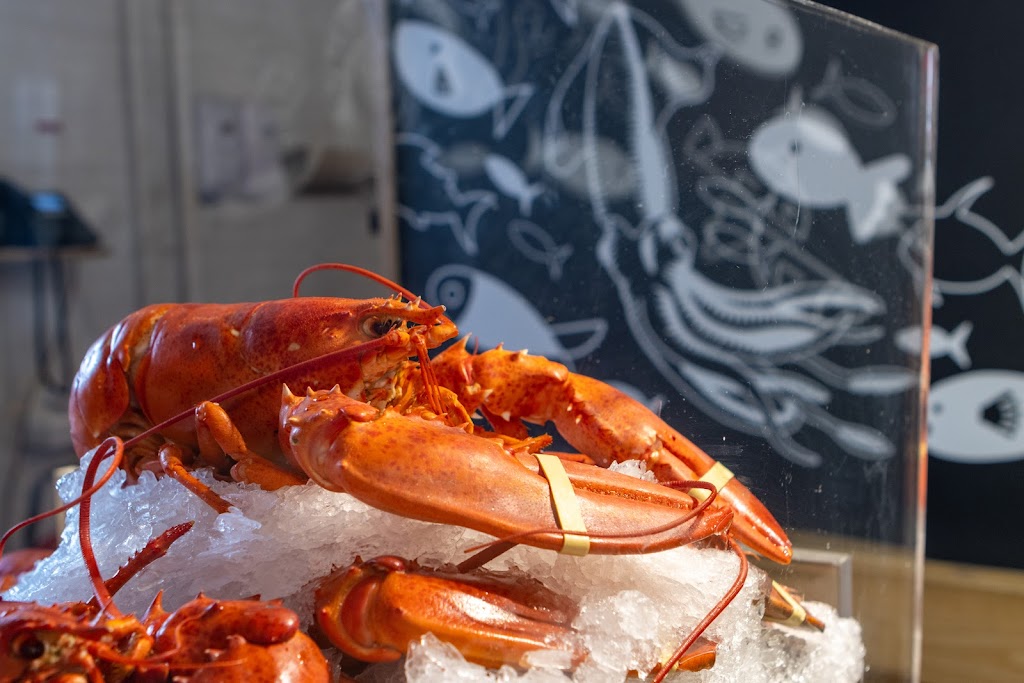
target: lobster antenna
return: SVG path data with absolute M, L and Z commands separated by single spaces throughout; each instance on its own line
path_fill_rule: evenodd
M 662 484 L 670 488 L 686 490 L 700 488 L 709 491 L 707 498 L 675 520 L 656 526 L 637 531 L 599 533 L 589 532 L 569 531 L 559 528 L 537 528 L 505 536 L 492 541 L 467 548 L 464 552 L 475 554 L 457 566 L 459 571 L 472 571 L 514 547 L 521 539 L 544 534 L 560 534 L 564 537 L 569 534 L 585 536 L 591 539 L 603 539 L 632 538 L 655 535 L 669 531 L 691 520 L 705 510 L 717 497 L 718 490 L 712 483 L 699 480 L 666 482 Z
M 300 288 L 305 279 L 313 273 L 325 270 L 339 270 L 359 275 L 384 286 L 412 301 L 419 300 L 417 296 L 407 289 L 384 276 L 364 268 L 350 264 L 340 263 L 323 263 L 308 267 L 297 276 L 293 286 L 292 297 L 298 297 Z M 429 307 L 426 303 L 421 301 L 421 307 Z
M 254 379 L 208 399 L 215 403 L 221 403 L 238 395 L 273 382 L 319 367 L 324 363 L 349 357 L 355 357 L 372 351 L 386 344 L 386 339 L 382 337 L 352 346 L 335 350 L 317 357 L 288 366 Z M 358 274 L 385 286 L 400 294 L 416 304 L 421 309 L 433 308 L 410 291 L 385 277 L 359 266 L 341 263 L 325 263 L 308 267 L 298 275 L 293 287 L 293 297 L 298 297 L 302 282 L 312 273 L 323 270 L 338 270 Z M 141 432 L 124 443 L 124 448 L 128 449 L 152 435 L 195 414 L 195 405 Z M 441 407 L 436 390 L 431 395 L 432 408 Z M 429 363 L 424 363 L 425 350 L 416 349 L 422 364 L 429 367 Z M 452 322 L 446 316 L 442 316 L 443 321 Z
M 342 359 L 347 356 L 354 356 L 371 351 L 384 345 L 386 341 L 384 337 L 343 348 L 288 366 L 253 379 L 208 399 L 210 402 L 221 403 L 246 392 L 276 381 L 281 381 L 285 378 L 320 366 L 325 362 Z M 154 425 L 125 442 L 124 447 L 128 449 L 152 435 L 178 422 L 194 416 L 196 406 L 191 406 L 181 412 Z
M 292 297 L 298 297 L 301 286 L 305 279 L 313 273 L 325 270 L 338 270 L 359 275 L 384 286 L 401 295 L 421 308 L 428 309 L 432 306 L 408 289 L 384 276 L 362 267 L 343 263 L 321 263 L 307 268 L 298 275 L 293 285 Z M 442 316 L 443 319 L 451 323 L 447 316 Z
M 95 596 L 100 606 L 100 610 L 97 619 L 107 610 L 115 618 L 123 616 L 114 603 L 113 598 L 103 581 L 91 542 L 91 529 L 90 525 L 92 496 L 99 487 L 92 486 L 100 462 L 108 457 L 113 456 L 110 470 L 117 470 L 124 455 L 124 443 L 118 437 L 108 437 L 95 451 L 86 471 L 83 483 L 83 497 L 87 490 L 91 490 L 90 496 L 82 498 L 79 514 L 79 537 L 82 554 L 94 589 Z M 113 450 L 104 446 L 113 441 Z
M 99 462 L 113 455 L 110 474 L 118 468 L 124 456 L 124 444 L 118 437 L 109 437 L 94 453 L 85 474 L 79 519 L 79 536 L 83 559 L 87 567 L 94 589 L 94 602 L 100 609 L 97 620 L 107 611 L 115 618 L 122 616 L 113 601 L 113 594 L 145 567 L 166 554 L 172 544 L 192 528 L 194 520 L 173 526 L 151 540 L 107 581 L 103 581 L 91 542 L 91 498 L 110 476 L 105 476 L 97 486 L 93 484 Z M 103 444 L 113 441 L 114 451 L 101 451 Z
M 7 542 L 15 533 L 35 523 L 64 512 L 88 499 L 104 486 L 117 470 L 121 459 L 116 457 L 111 466 L 97 482 L 72 500 L 60 506 L 25 519 L 12 527 L 0 537 L 0 558 Z M 107 441 L 114 439 L 120 442 L 117 437 L 109 437 Z M 99 454 L 99 446 L 95 452 Z M 100 446 L 107 442 L 105 440 Z
M 735 541 L 726 535 L 725 539 L 739 559 L 740 563 L 739 571 L 736 579 L 726 593 L 694 628 L 684 641 L 680 645 L 653 679 L 651 683 L 661 683 L 676 664 L 693 645 L 710 625 L 738 595 L 746 580 L 748 572 L 748 563 L 746 556 Z

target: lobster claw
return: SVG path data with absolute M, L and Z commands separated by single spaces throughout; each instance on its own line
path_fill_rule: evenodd
M 378 509 L 425 521 L 462 526 L 504 539 L 515 537 L 516 542 L 563 551 L 566 541 L 549 479 L 541 474 L 536 455 L 512 453 L 501 439 L 480 437 L 434 419 L 379 410 L 336 391 L 310 391 L 303 397 L 294 396 L 285 386 L 282 409 L 282 438 L 290 442 L 290 458 L 316 483 L 329 490 L 346 492 Z M 611 554 L 654 552 L 705 539 L 728 530 L 733 513 L 725 507 L 699 507 L 689 494 L 590 465 L 568 462 L 561 464 L 573 487 L 572 504 L 577 505 L 584 529 L 573 529 L 589 539 L 589 552 Z
M 566 599 L 546 589 L 534 580 L 523 579 L 518 582 L 492 575 L 446 574 L 421 568 L 416 564 L 394 556 L 384 556 L 364 562 L 357 559 L 353 565 L 328 577 L 316 591 L 316 620 L 324 635 L 345 653 L 367 662 L 393 661 L 404 655 L 410 644 L 429 632 L 456 646 L 467 660 L 496 669 L 504 664 L 523 665 L 526 653 L 537 650 L 563 651 L 575 667 L 584 657 L 569 625 L 575 614 L 575 607 Z
M 579 609 L 571 600 L 546 588 L 538 580 L 477 570 L 471 573 L 427 569 L 397 556 L 383 556 L 364 562 L 359 559 L 325 579 L 315 591 L 315 617 L 322 634 L 343 652 L 365 662 L 395 661 L 407 652 L 409 645 L 429 632 L 457 648 L 466 660 L 494 669 L 506 664 L 525 667 L 527 653 L 542 651 L 565 653 L 566 664 L 576 668 L 587 656 L 580 637 L 570 626 Z M 673 668 L 697 672 L 715 665 L 716 645 L 701 638 Z
M 763 504 L 725 468 L 640 403 L 604 382 L 569 371 L 564 365 L 539 356 L 497 348 L 478 354 L 468 353 L 465 338 L 432 359 L 432 370 L 442 385 L 454 391 L 469 413 L 479 410 L 485 414 L 496 430 L 515 436 L 522 435 L 522 421 L 541 424 L 551 421 L 569 443 L 603 467 L 614 461 L 643 460 L 661 482 L 701 479 L 715 484 L 720 498 L 736 512 L 731 531 L 752 549 L 777 562 L 788 565 L 792 557 L 792 545 L 782 528 Z

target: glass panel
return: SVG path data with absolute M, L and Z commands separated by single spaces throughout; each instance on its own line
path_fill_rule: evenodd
M 397 201 L 404 284 L 447 310 L 479 348 L 523 348 L 615 385 L 647 405 L 735 473 L 787 529 L 798 548 L 793 566 L 776 572 L 783 582 L 825 598 L 860 622 L 867 651 L 867 680 L 914 680 L 918 675 L 923 514 L 922 443 L 931 278 L 934 105 L 937 52 L 933 46 L 809 3 L 739 0 L 590 3 L 526 0 L 518 3 L 394 2 L 391 19 Z

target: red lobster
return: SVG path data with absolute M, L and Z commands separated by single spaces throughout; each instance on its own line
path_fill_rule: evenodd
M 498 349 L 473 356 L 459 343 L 431 360 L 427 353 L 458 334 L 441 307 L 430 307 L 404 289 L 358 268 L 336 265 L 382 281 L 406 298 L 359 300 L 307 297 L 256 304 L 191 304 L 150 306 L 127 317 L 92 346 L 74 383 L 69 410 L 75 447 L 82 454 L 111 434 L 124 439 L 130 477 L 148 468 L 169 473 L 223 512 L 229 505 L 190 475 L 189 466 L 209 465 L 219 476 L 254 482 L 270 489 L 311 479 L 330 490 L 345 491 L 376 507 L 413 518 L 470 527 L 502 538 L 486 559 L 515 541 L 572 552 L 636 553 L 649 552 L 733 533 L 754 549 L 782 563 L 791 560 L 791 545 L 776 521 L 743 485 L 683 436 L 623 393 L 546 359 Z M 567 440 L 586 454 L 579 459 L 601 463 L 632 458 L 643 459 L 667 486 L 647 483 L 586 464 L 567 462 L 542 454 L 551 437 L 528 437 L 522 422 L 553 422 Z M 475 425 L 469 415 L 478 410 L 488 418 L 490 430 Z M 555 494 L 555 479 L 568 479 L 570 494 Z M 713 612 L 688 641 L 693 641 L 718 612 Z M 487 560 L 477 559 L 461 566 L 466 570 Z
M 31 570 L 38 561 L 50 555 L 51 550 L 39 548 L 27 548 L 10 552 L 0 558 L 0 592 L 5 591 L 15 585 L 20 575 Z
M 111 596 L 141 569 L 165 554 L 172 543 L 191 528 L 191 522 L 173 527 L 151 541 L 108 581 L 101 580 L 89 536 L 89 496 L 107 481 L 121 459 L 122 451 L 116 447 L 114 465 L 98 483 L 92 484 L 99 464 L 104 458 L 99 454 L 88 464 L 82 497 L 48 514 L 53 514 L 81 501 L 79 528 L 82 553 L 96 592 L 90 603 L 65 603 L 47 607 L 34 603 L 0 601 L 0 680 L 30 683 L 85 681 L 174 681 L 200 683 L 211 681 L 276 681 L 300 683 L 327 683 L 330 679 L 326 661 L 315 643 L 299 629 L 298 616 L 277 601 L 263 602 L 258 600 L 218 601 L 201 595 L 170 613 L 162 608 L 159 593 L 142 619 L 119 613 Z M 28 520 L 8 532 L 0 542 L 0 550 L 10 534 L 33 520 Z
M 316 591 L 316 618 L 321 631 L 341 650 L 365 662 L 392 662 L 405 654 L 410 644 L 429 632 L 452 644 L 471 662 L 494 668 L 507 664 L 522 667 L 529 652 L 553 650 L 564 654 L 574 667 L 588 656 L 570 625 L 578 606 L 532 579 L 482 572 L 467 573 L 427 569 L 398 557 L 386 556 L 363 562 L 359 560 L 327 578 Z M 675 669 L 696 671 L 712 667 L 715 661 L 716 647 L 712 642 L 691 636 L 663 672 Z
M 704 452 L 633 399 L 606 384 L 575 373 L 545 358 L 498 350 L 472 355 L 459 343 L 432 360 L 427 353 L 459 333 L 440 307 L 430 307 L 402 288 L 362 269 L 336 264 L 307 269 L 295 286 L 312 270 L 331 267 L 358 272 L 382 282 L 409 299 L 296 298 L 253 304 L 161 304 L 137 311 L 109 330 L 90 349 L 73 384 L 69 409 L 74 447 L 82 455 L 110 435 L 125 439 L 129 476 L 146 469 L 161 470 L 179 479 L 221 511 L 229 506 L 188 473 L 188 466 L 211 465 L 219 475 L 274 488 L 311 479 L 326 487 L 363 496 L 335 478 L 341 469 L 316 456 L 298 456 L 291 441 L 298 418 L 288 406 L 304 399 L 281 398 L 281 385 L 295 393 L 339 387 L 341 407 L 326 407 L 333 400 L 316 393 L 317 410 L 345 416 L 344 424 L 368 423 L 385 417 L 403 436 L 380 437 L 373 463 L 346 465 L 363 479 L 368 492 L 392 470 L 416 466 L 422 474 L 417 489 L 393 501 L 383 492 L 370 503 L 397 514 L 422 518 L 415 496 L 445 487 L 445 495 L 463 497 L 463 514 L 519 534 L 552 525 L 551 513 L 538 520 L 505 521 L 501 517 L 533 496 L 535 506 L 546 505 L 551 495 L 541 476 L 510 463 L 507 477 L 496 483 L 515 504 L 499 511 L 490 504 L 495 492 L 474 479 L 484 460 L 509 459 L 506 454 L 539 451 L 548 441 L 523 439 L 522 421 L 553 422 L 568 441 L 597 463 L 640 458 L 664 481 L 712 480 L 699 488 L 718 491 L 728 510 L 716 502 L 703 529 L 714 534 L 731 524 L 732 532 L 753 549 L 783 564 L 791 559 L 791 543 L 773 517 L 743 485 Z M 596 514 L 631 517 L 634 530 L 647 524 L 649 512 L 618 492 L 604 496 Z M 468 415 L 478 409 L 488 417 L 494 433 L 473 425 Z M 428 441 L 458 441 L 459 447 L 415 452 Z M 692 510 L 693 500 L 681 495 L 670 505 Z M 590 472 L 592 491 L 602 488 L 602 475 Z M 346 437 L 339 422 L 332 435 Z M 689 535 L 678 542 L 696 541 L 701 535 Z M 617 552 L 610 541 L 602 552 Z

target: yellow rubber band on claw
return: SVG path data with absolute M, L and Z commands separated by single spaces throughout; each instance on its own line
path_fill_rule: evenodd
M 709 483 L 715 486 L 717 491 L 721 491 L 735 476 L 729 469 L 719 462 L 715 462 L 715 464 L 703 475 L 698 480 Z M 693 488 L 688 491 L 689 495 L 702 502 L 708 498 L 711 494 L 709 490 L 701 488 Z
M 580 532 L 564 534 L 563 546 L 560 552 L 568 555 L 583 556 L 589 554 L 590 540 L 585 534 L 586 529 L 576 494 L 559 457 L 546 454 L 535 454 L 543 474 L 549 482 L 555 514 L 560 528 L 568 532 Z
M 787 590 L 777 582 L 773 581 L 773 585 L 785 601 L 793 610 L 790 616 L 786 619 L 780 622 L 785 625 L 795 627 L 801 626 L 806 621 L 807 613 L 803 606 L 799 602 L 795 600 Z

